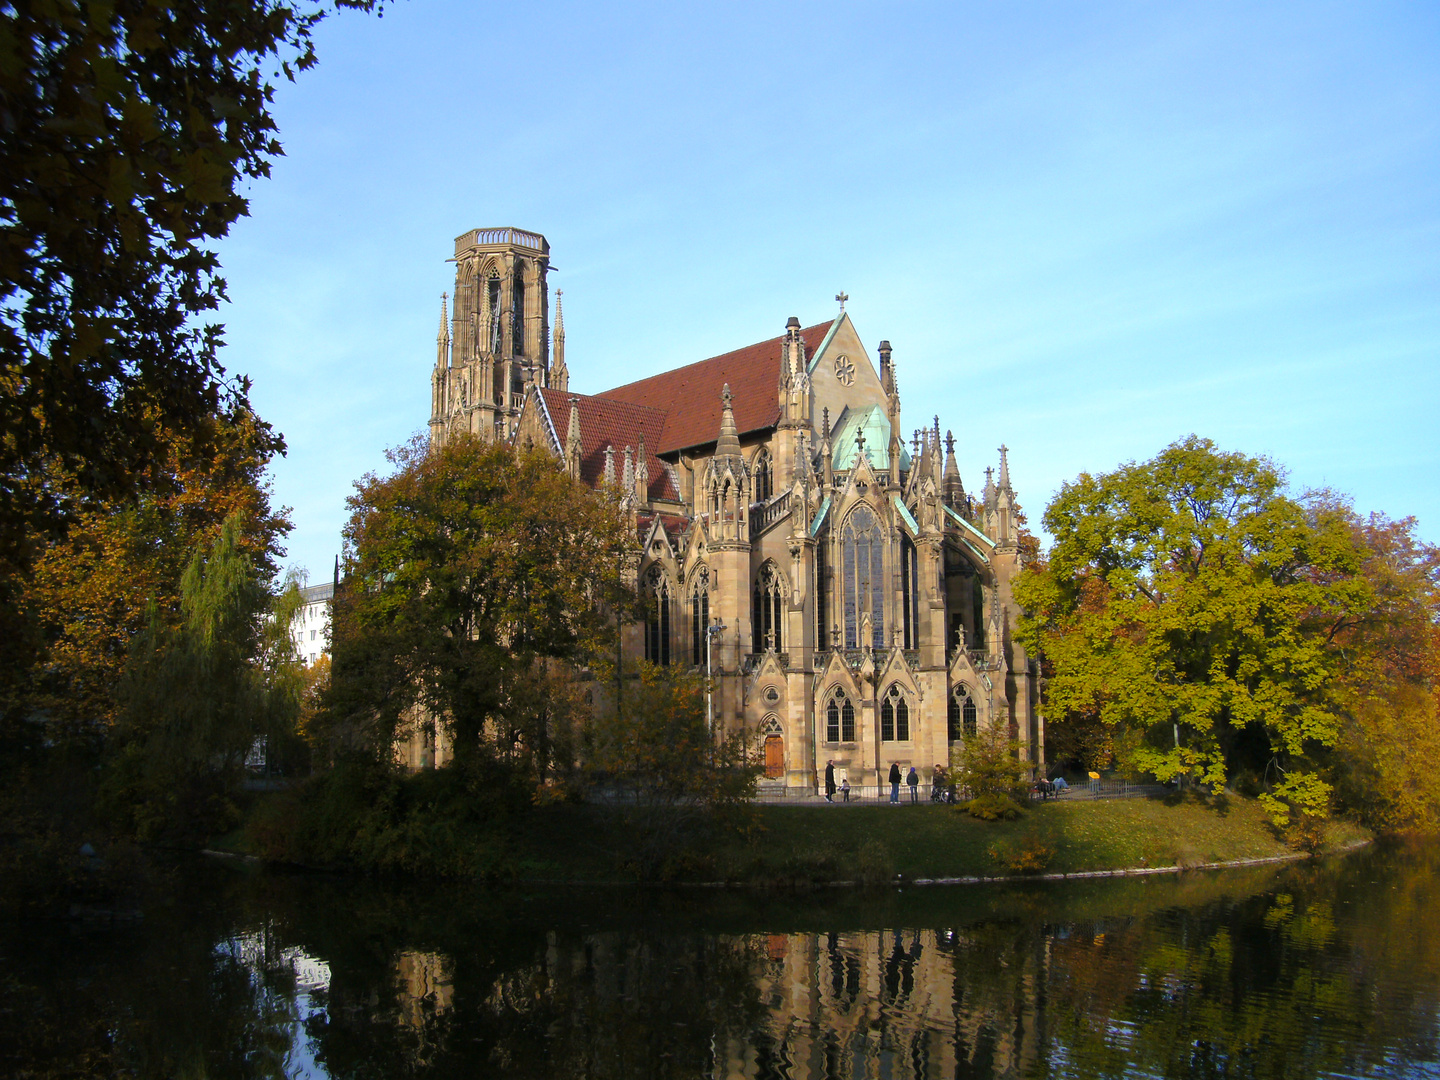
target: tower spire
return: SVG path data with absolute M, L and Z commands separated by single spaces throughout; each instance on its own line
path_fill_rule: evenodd
M 566 465 L 568 473 L 576 480 L 580 479 L 580 464 L 582 449 L 580 431 L 579 404 L 578 398 L 573 395 L 569 397 L 569 416 L 566 443 Z
M 999 448 L 1000 460 L 998 488 L 1009 493 L 1013 493 L 1011 486 L 1008 467 L 1008 460 L 1007 458 L 1008 448 L 1003 443 Z
M 733 396 L 727 382 L 723 387 L 721 395 L 722 411 L 720 430 L 715 453 L 715 457 L 726 456 L 740 456 L 741 451 L 738 436 L 738 432 L 732 408 Z
M 565 362 L 565 335 L 562 304 L 563 290 L 556 289 L 556 322 L 554 336 L 554 358 L 549 377 L 549 385 L 562 392 L 568 392 L 568 369 Z

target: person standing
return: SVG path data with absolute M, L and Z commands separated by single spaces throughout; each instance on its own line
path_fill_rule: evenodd
M 890 798 L 890 803 L 899 805 L 899 789 L 902 777 L 898 763 L 892 762 L 889 774 L 889 782 L 891 787 Z
M 825 800 L 833 804 L 833 797 L 836 790 L 835 777 L 835 772 L 833 760 L 828 760 L 825 772 Z
M 906 778 L 906 782 L 910 790 L 912 804 L 918 803 L 918 788 L 920 778 L 916 767 L 912 765 Z
M 848 780 L 848 776 L 842 778 L 840 789 L 842 796 L 842 801 L 848 804 L 850 795 L 851 788 Z

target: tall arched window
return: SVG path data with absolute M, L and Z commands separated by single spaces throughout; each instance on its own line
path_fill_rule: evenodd
M 870 615 L 872 634 L 871 647 L 879 649 L 885 645 L 884 624 L 884 556 L 885 530 L 875 513 L 868 506 L 861 504 L 849 515 L 842 529 L 841 535 L 845 647 L 850 648 L 860 647 L 859 639 L 861 622 L 866 612 Z
M 515 355 L 524 354 L 525 302 L 525 289 L 522 264 L 518 263 L 514 266 L 512 282 L 512 350 Z
M 648 572 L 646 582 L 645 659 L 661 666 L 669 665 L 671 658 L 671 617 L 672 595 L 668 579 L 659 566 L 655 566 Z
M 499 354 L 501 343 L 501 281 L 498 273 L 492 270 L 487 286 L 488 312 L 490 323 L 487 328 L 488 350 L 493 354 Z
M 948 712 L 948 738 L 951 743 L 958 742 L 975 737 L 977 726 L 977 711 L 975 703 L 965 686 L 961 685 L 954 689 L 950 698 Z
M 706 636 L 709 624 L 708 583 L 708 570 L 702 567 L 692 575 L 691 608 L 692 632 L 692 664 L 698 668 L 706 663 Z
M 919 608 L 918 561 L 916 548 L 910 538 L 902 533 L 900 547 L 903 606 L 903 640 L 905 649 L 919 649 Z
M 783 617 L 785 588 L 780 572 L 773 561 L 767 560 L 762 566 L 757 577 L 752 600 L 752 650 L 757 653 L 772 648 L 777 652 L 783 651 Z
M 910 737 L 908 704 L 899 684 L 892 684 L 881 703 L 881 741 L 909 741 Z
M 762 448 L 757 454 L 753 463 L 754 500 L 758 502 L 767 502 L 773 494 L 773 472 L 772 461 L 768 452 Z
M 826 706 L 826 741 L 832 743 L 855 741 L 855 716 L 853 706 L 843 689 L 837 686 L 831 694 Z

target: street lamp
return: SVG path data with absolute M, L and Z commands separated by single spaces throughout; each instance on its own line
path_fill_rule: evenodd
M 707 728 L 713 741 L 714 726 L 713 719 L 712 688 L 712 672 L 711 657 L 712 641 L 717 634 L 721 633 L 727 628 L 723 621 L 717 621 L 706 628 L 706 664 L 707 682 L 706 686 L 707 708 Z

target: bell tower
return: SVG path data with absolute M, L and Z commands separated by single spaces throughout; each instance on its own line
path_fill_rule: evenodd
M 512 228 L 473 229 L 456 238 L 453 259 L 456 265 L 449 367 L 444 378 L 447 391 L 440 399 L 446 403 L 444 423 L 432 426 L 432 439 L 447 431 L 464 430 L 487 439 L 512 439 L 528 385 L 550 385 L 550 336 L 547 281 L 550 245 L 543 235 Z

